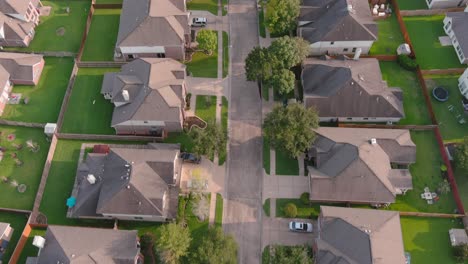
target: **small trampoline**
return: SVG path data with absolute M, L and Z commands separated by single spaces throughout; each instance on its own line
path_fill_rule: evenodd
M 438 101 L 443 102 L 447 101 L 449 97 L 449 92 L 444 88 L 440 86 L 432 90 L 432 94 L 434 98 Z

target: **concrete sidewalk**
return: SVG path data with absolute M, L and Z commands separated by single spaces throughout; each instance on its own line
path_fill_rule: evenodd
M 309 192 L 309 178 L 302 176 L 279 176 L 272 175 L 268 176 L 264 176 L 263 187 L 263 194 L 262 201 L 264 201 L 268 198 L 300 198 L 300 195 L 305 192 Z

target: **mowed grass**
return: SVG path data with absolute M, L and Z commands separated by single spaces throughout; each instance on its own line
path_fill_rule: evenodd
M 0 222 L 7 223 L 14 229 L 13 234 L 6 249 L 3 253 L 3 257 L 0 260 L 4 263 L 8 263 L 12 254 L 23 231 L 27 222 L 28 218 L 27 214 L 18 214 L 6 212 L 0 212 Z
M 409 125 L 409 124 L 416 125 L 423 125 L 431 123 L 425 101 L 423 96 L 422 89 L 417 79 L 416 73 L 408 71 L 400 67 L 397 62 L 380 62 L 380 66 L 383 78 L 387 82 L 390 87 L 398 87 L 402 89 L 403 93 L 403 102 L 405 113 L 405 118 L 400 121 L 400 124 Z
M 194 146 L 193 139 L 186 133 L 181 132 L 177 133 L 169 133 L 168 137 L 164 139 L 164 143 L 169 143 L 173 144 L 178 143 L 181 145 L 181 151 L 186 152 L 192 152 L 192 150 Z
M 275 151 L 276 155 L 276 175 L 298 176 L 299 174 L 299 169 L 298 160 L 289 156 L 290 155 L 283 150 L 277 150 Z
M 267 37 L 266 36 L 265 16 L 263 8 L 259 11 L 259 29 L 259 35 L 263 38 Z
M 457 263 L 453 255 L 448 232 L 452 228 L 464 228 L 459 219 L 432 218 L 414 217 L 400 217 L 405 251 L 408 251 L 411 255 L 411 263 L 442 263 L 446 264 Z
M 41 22 L 35 29 L 35 35 L 29 46 L 25 48 L 12 48 L 8 49 L 17 50 L 38 52 L 51 51 L 64 51 L 77 53 L 79 49 L 81 40 L 85 29 L 86 19 L 90 10 L 91 2 L 89 1 L 42 1 L 43 6 L 52 6 L 51 14 L 48 16 L 43 16 L 40 18 Z M 69 7 L 70 11 L 69 13 L 65 12 L 67 7 Z
M 204 52 L 200 51 L 195 52 L 192 56 L 191 62 L 186 62 L 187 70 L 191 76 L 196 77 L 217 78 L 218 70 L 218 47 L 216 48 L 210 56 Z M 217 35 L 217 31 L 213 31 L 216 33 Z
M 388 54 L 392 55 L 396 54 L 396 50 L 400 44 L 405 43 L 398 23 L 395 15 L 393 15 L 388 18 L 383 20 L 381 19 L 376 21 L 378 28 L 378 38 L 376 42 L 371 46 L 370 54 L 377 55 L 384 54 Z
M 33 206 L 34 201 L 42 173 L 49 147 L 48 143 L 42 129 L 38 128 L 30 128 L 7 126 L 0 126 L 0 144 L 4 151 L 3 159 L 0 163 L 0 192 L 0 207 L 19 209 L 31 210 Z M 32 152 L 27 146 L 28 139 L 38 144 L 39 148 L 38 152 Z M 27 188 L 24 193 L 18 192 L 15 182 L 18 184 L 25 184 Z M 19 160 L 23 165 L 17 166 L 14 156 Z M 14 135 L 15 139 L 10 141 L 8 135 Z M 14 144 L 23 146 L 19 151 Z M 3 177 L 7 178 L 9 182 L 4 182 Z
M 12 93 L 22 93 L 22 99 L 29 98 L 28 104 L 23 103 L 12 105 L 7 105 L 1 118 L 18 121 L 41 123 L 53 123 L 57 122 L 64 95 L 66 91 L 73 66 L 73 58 L 62 58 L 46 57 L 42 74 L 38 84 L 34 86 L 14 85 Z
M 40 236 L 45 237 L 46 231 L 46 229 L 33 229 L 30 234 L 27 240 L 27 241 L 18 261 L 18 263 L 26 263 L 27 258 L 30 257 L 37 257 L 39 250 L 40 249 L 32 244 L 35 236 Z
M 228 137 L 228 102 L 227 98 L 223 96 L 222 98 L 221 117 L 221 124 L 224 134 L 225 132 L 226 137 Z M 227 151 L 222 152 L 224 153 L 219 154 L 218 166 L 224 164 L 225 161 L 227 156 Z
M 114 107 L 112 103 L 108 100 L 104 99 L 104 96 L 100 93 L 105 72 L 106 73 L 119 71 L 119 68 L 81 68 L 78 72 L 74 85 L 68 106 L 65 113 L 63 126 L 60 132 L 67 133 L 104 134 L 115 134 L 115 130 L 111 126 L 112 115 Z
M 197 95 L 196 98 L 196 105 L 195 114 L 202 119 L 207 122 L 215 122 L 216 118 L 216 96 Z
M 97 9 L 94 13 L 89 33 L 85 45 L 83 54 L 81 60 L 84 61 L 112 61 L 119 28 L 119 24 L 121 9 Z
M 218 227 L 222 227 L 223 211 L 223 199 L 221 194 L 217 193 L 216 195 L 216 199 L 215 216 L 215 225 Z
M 425 0 L 397 0 L 398 5 L 401 11 L 402 10 L 415 10 L 428 9 L 428 7 Z
M 227 32 L 223 31 L 222 33 L 223 49 L 223 78 L 227 77 L 229 69 L 229 58 L 230 60 L 229 51 L 229 36 Z
M 413 46 L 416 56 L 416 60 L 422 69 L 436 69 L 459 68 L 465 68 L 459 61 L 453 46 L 443 46 L 440 44 L 439 37 L 446 35 L 443 29 L 443 21 L 444 17 L 442 14 L 438 16 L 427 16 L 405 17 L 403 18 L 411 40 L 414 47 Z
M 187 9 L 190 10 L 201 10 L 208 11 L 214 15 L 217 16 L 218 14 L 218 0 L 190 0 L 192 1 L 187 1 Z
M 268 140 L 264 137 L 263 138 L 263 159 L 263 167 L 267 175 L 268 174 L 269 176 L 270 172 L 270 144 Z

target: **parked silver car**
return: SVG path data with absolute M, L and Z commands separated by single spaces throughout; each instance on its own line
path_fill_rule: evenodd
M 289 229 L 290 231 L 299 232 L 306 232 L 310 233 L 313 231 L 313 227 L 311 223 L 308 223 L 291 221 L 289 224 Z
M 207 23 L 207 19 L 204 17 L 195 17 L 194 19 L 193 17 L 192 23 L 192 27 L 205 27 Z

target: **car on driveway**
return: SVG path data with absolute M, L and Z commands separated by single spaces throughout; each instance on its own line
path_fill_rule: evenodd
M 207 19 L 204 17 L 196 17 L 192 19 L 192 27 L 205 27 L 207 23 Z
M 291 221 L 289 224 L 289 229 L 290 231 L 299 232 L 304 232 L 311 233 L 313 230 L 312 224 L 310 223 L 299 222 Z
M 192 153 L 182 152 L 180 155 L 180 157 L 183 161 L 184 162 L 194 163 L 199 164 L 201 161 L 201 157 L 198 156 Z

